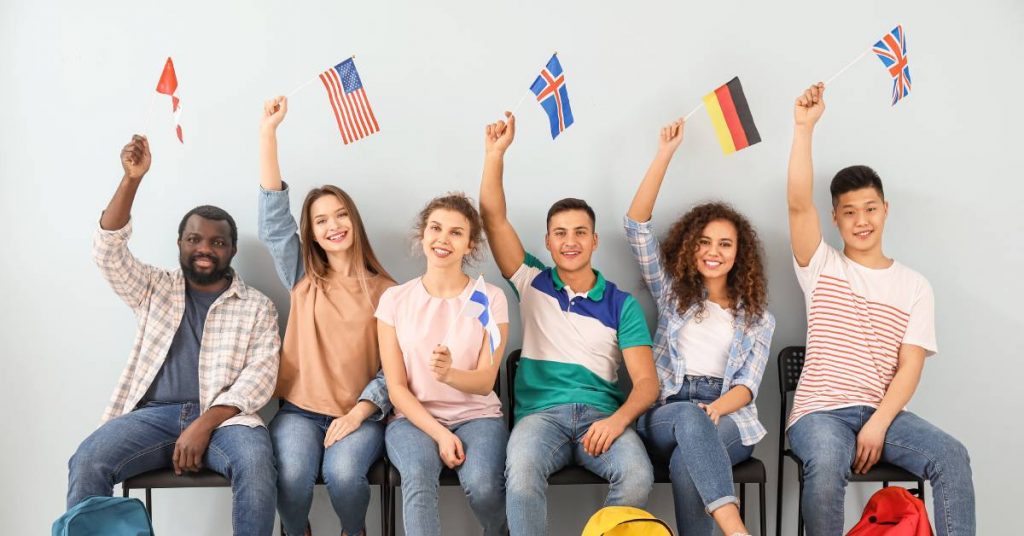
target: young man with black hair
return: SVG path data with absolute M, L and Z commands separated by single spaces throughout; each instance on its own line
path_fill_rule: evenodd
M 862 474 L 882 460 L 931 481 L 937 536 L 975 535 L 975 498 L 967 450 L 958 440 L 904 408 L 916 390 L 926 358 L 937 351 L 934 321 L 934 300 L 931 286 L 923 276 L 882 253 L 882 236 L 889 209 L 880 177 L 868 166 L 850 166 L 839 171 L 831 183 L 832 218 L 843 240 L 842 252 L 824 243 L 812 194 L 813 173 L 811 144 L 814 126 L 824 111 L 823 83 L 807 89 L 795 102 L 795 128 L 788 173 L 788 200 L 790 231 L 796 273 L 807 302 L 808 327 L 805 359 L 788 424 L 788 435 L 792 449 L 804 464 L 803 513 L 810 536 L 838 536 L 843 533 L 845 488 L 852 472 Z
M 504 154 L 514 137 L 515 119 L 507 112 L 508 120 L 488 125 L 485 137 L 486 152 L 480 198 L 481 213 L 491 249 L 502 275 L 508 279 L 519 299 L 524 332 L 522 354 L 516 374 L 514 415 L 516 422 L 509 439 L 506 466 L 506 496 L 509 529 L 512 535 L 540 536 L 547 533 L 546 479 L 553 473 L 570 464 L 579 464 L 610 482 L 606 505 L 644 507 L 653 484 L 652 468 L 644 445 L 632 426 L 635 420 L 653 404 L 659 393 L 648 327 L 637 301 L 591 267 L 591 257 L 598 243 L 593 210 L 584 200 L 569 198 L 556 202 L 548 212 L 545 243 L 556 266 L 550 268 L 525 251 L 517 233 L 508 220 L 502 180 Z M 617 371 L 624 361 L 633 386 L 628 398 L 617 387 Z
M 269 535 L 273 532 L 277 475 L 269 435 L 257 411 L 269 401 L 276 383 L 280 345 L 276 310 L 269 298 L 245 284 L 229 265 L 237 250 L 237 229 L 230 214 L 214 206 L 200 206 L 187 213 L 178 227 L 179 270 L 165 270 L 139 262 L 126 247 L 131 233 L 130 216 L 135 194 L 152 161 L 147 140 L 136 134 L 120 153 L 125 176 L 100 219 L 93 246 L 94 261 L 117 295 L 132 308 L 139 320 L 133 351 L 99 427 L 78 448 L 69 463 L 68 509 L 92 495 L 110 496 L 115 483 L 151 470 L 170 467 L 179 475 L 206 467 L 231 479 L 233 531 L 237 535 Z

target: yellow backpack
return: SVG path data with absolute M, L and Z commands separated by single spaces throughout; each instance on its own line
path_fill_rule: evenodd
M 674 536 L 667 524 L 645 511 L 637 508 L 620 506 L 604 507 L 591 517 L 583 531 L 582 536 Z

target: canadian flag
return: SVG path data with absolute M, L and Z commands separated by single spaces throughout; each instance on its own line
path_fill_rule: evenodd
M 180 100 L 176 94 L 178 84 L 172 59 L 168 57 L 156 89 L 158 93 L 169 95 L 172 99 L 173 112 L 176 128 L 176 133 L 180 142 L 183 143 L 182 129 L 180 122 L 181 109 Z

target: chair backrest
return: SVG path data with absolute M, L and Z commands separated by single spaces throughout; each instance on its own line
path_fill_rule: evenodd
M 781 350 L 778 355 L 778 365 L 779 385 L 781 397 L 780 404 L 779 447 L 780 453 L 785 451 L 785 428 L 789 410 L 789 393 L 796 390 L 804 362 L 805 346 L 790 346 Z
M 514 410 L 515 412 L 515 378 L 518 362 L 521 356 L 521 349 L 517 349 L 510 352 L 506 360 L 506 384 L 508 404 L 508 421 L 509 429 L 511 429 L 515 421 Z
M 781 350 L 778 356 L 778 366 L 780 393 L 784 398 L 790 392 L 795 391 L 802 371 L 805 353 L 805 346 L 790 346 Z

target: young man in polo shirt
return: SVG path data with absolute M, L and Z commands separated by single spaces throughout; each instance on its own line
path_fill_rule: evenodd
M 796 272 L 807 301 L 808 327 L 806 356 L 789 421 L 788 437 L 793 450 L 804 463 L 803 513 L 810 536 L 841 536 L 844 523 L 844 494 L 851 472 L 865 473 L 880 460 L 891 463 L 931 481 L 937 536 L 975 535 L 975 498 L 967 450 L 958 440 L 904 408 L 917 388 L 926 357 L 936 353 L 933 292 L 925 277 L 882 253 L 882 235 L 888 211 L 880 177 L 867 166 L 852 166 L 839 171 L 831 183 L 832 218 L 845 244 L 842 252 L 823 242 L 812 193 L 813 175 L 811 144 L 814 126 L 824 111 L 823 83 L 807 89 L 796 101 L 794 137 L 789 166 L 788 193 L 790 232 Z
M 509 441 L 506 468 L 507 510 L 510 533 L 534 536 L 547 533 L 546 489 L 548 476 L 573 462 L 610 481 L 606 505 L 644 507 L 653 483 L 652 468 L 643 443 L 632 427 L 634 420 L 656 401 L 659 387 L 652 356 L 650 332 L 637 301 L 591 267 L 591 257 L 598 244 L 593 211 L 583 200 L 569 198 L 556 202 L 548 212 L 545 242 L 556 267 L 550 269 L 526 251 L 508 219 L 502 182 L 504 153 L 514 139 L 515 119 L 507 112 L 508 122 L 500 121 L 487 127 L 485 139 L 486 151 L 480 198 L 481 213 L 493 255 L 503 276 L 511 283 L 519 298 L 524 334 L 523 348 L 515 383 L 515 424 Z M 617 370 L 624 360 L 634 388 L 626 398 L 617 386 Z

